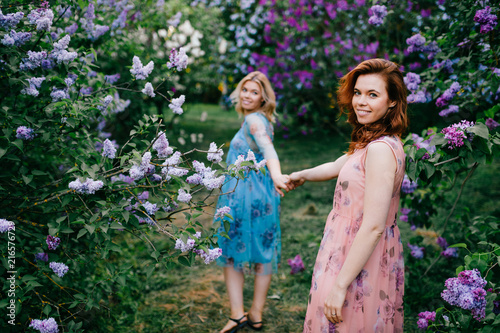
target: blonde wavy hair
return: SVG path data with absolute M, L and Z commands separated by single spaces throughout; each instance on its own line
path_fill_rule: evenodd
M 259 71 L 255 71 L 250 73 L 241 80 L 238 84 L 235 90 L 230 94 L 230 98 L 232 102 L 236 104 L 235 109 L 240 115 L 244 115 L 244 111 L 241 105 L 240 94 L 242 88 L 244 84 L 248 81 L 256 82 L 260 87 L 263 99 L 264 99 L 260 108 L 260 110 L 266 117 L 270 122 L 274 123 L 276 120 L 276 99 L 275 94 L 271 85 L 266 75 Z

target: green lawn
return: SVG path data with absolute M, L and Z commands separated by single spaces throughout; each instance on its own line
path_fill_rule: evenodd
M 142 282 L 121 291 L 111 310 L 118 320 L 116 324 L 104 326 L 103 331 L 172 332 L 214 332 L 223 327 L 229 314 L 229 306 L 221 269 L 214 264 L 208 266 L 199 261 L 196 266 L 188 268 L 179 266 L 168 271 L 160 264 L 151 277 L 141 276 Z M 319 183 L 307 183 L 302 187 L 286 195 L 282 202 L 281 226 L 282 230 L 282 262 L 277 275 L 273 277 L 264 319 L 267 332 L 301 332 L 304 318 L 312 271 L 325 220 L 331 208 L 335 181 Z M 169 134 L 168 139 L 184 152 L 192 148 L 207 149 L 212 140 L 219 145 L 225 143 L 223 151 L 227 152 L 230 140 L 239 128 L 242 120 L 234 111 L 226 111 L 215 105 L 201 105 L 188 105 L 178 124 L 184 131 L 175 134 L 183 137 L 186 142 L 183 146 Z M 281 161 L 283 172 L 288 173 L 333 160 L 347 148 L 347 143 L 336 135 L 324 136 L 306 136 L 284 140 L 281 133 L 276 131 L 275 146 Z M 479 170 L 466 188 L 467 195 L 462 199 L 463 203 L 475 203 L 472 209 L 482 213 L 495 211 L 499 196 L 497 176 L 500 167 L 496 164 Z M 121 260 L 130 261 L 135 264 L 148 257 L 145 246 L 141 241 L 124 239 L 128 246 Z M 292 276 L 286 260 L 298 254 L 302 256 L 307 271 Z M 252 295 L 252 276 L 248 276 L 245 292 L 246 307 L 249 308 Z M 404 245 L 414 233 L 406 223 L 400 223 Z M 407 315 L 407 331 L 411 332 L 415 319 Z M 406 314 L 414 314 L 421 309 L 405 309 Z M 199 122 L 203 112 L 208 113 L 205 122 Z M 191 142 L 191 134 L 196 134 L 196 143 Z M 418 281 L 407 281 L 407 285 L 416 285 Z M 204 223 L 211 223 L 207 216 Z M 204 136 L 200 142 L 199 133 Z

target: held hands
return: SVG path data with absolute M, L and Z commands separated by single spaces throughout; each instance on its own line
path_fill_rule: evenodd
M 300 171 L 298 172 L 293 172 L 293 173 L 289 175 L 290 179 L 290 182 L 286 185 L 288 185 L 288 189 L 289 191 L 294 189 L 304 184 L 305 183 L 305 179 L 301 176 L 301 172 Z
M 290 183 L 290 177 L 287 175 L 280 174 L 280 175 L 274 178 L 273 179 L 274 186 L 277 192 L 283 197 L 284 195 L 282 189 L 286 191 L 287 193 L 289 190 L 288 185 L 286 184 Z

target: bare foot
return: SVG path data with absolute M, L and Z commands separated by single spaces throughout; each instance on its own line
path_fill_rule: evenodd
M 262 327 L 262 313 L 256 314 L 250 313 L 250 310 L 246 315 L 248 319 L 249 324 L 249 326 L 251 322 L 253 327 L 258 329 L 258 328 Z
M 219 333 L 224 333 L 229 332 L 233 329 L 239 325 L 237 322 L 239 322 L 240 324 L 246 323 L 247 319 L 245 315 L 244 315 L 236 321 L 230 320 L 229 319 L 227 323 L 224 327 Z

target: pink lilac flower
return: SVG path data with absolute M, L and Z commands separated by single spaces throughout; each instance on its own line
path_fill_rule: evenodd
M 181 115 L 183 112 L 182 106 L 185 101 L 185 95 L 182 95 L 178 98 L 173 98 L 171 102 L 168 106 L 172 111 L 173 113 Z
M 225 214 L 229 214 L 231 212 L 231 208 L 227 206 L 225 206 L 216 210 L 216 212 L 214 216 L 215 220 L 217 218 L 224 218 Z
M 483 34 L 489 33 L 490 31 L 494 30 L 497 24 L 497 15 L 491 13 L 491 9 L 490 6 L 486 6 L 485 8 L 477 11 L 474 17 L 474 21 L 480 24 L 480 33 Z
M 401 189 L 401 191 L 405 193 L 410 194 L 414 192 L 418 186 L 417 181 L 411 181 L 407 175 L 405 174 L 402 184 Z
M 292 259 L 287 259 L 287 261 L 291 268 L 291 270 L 290 274 L 295 274 L 305 270 L 305 268 L 301 257 L 300 254 L 298 254 Z
M 54 318 L 50 318 L 48 319 L 41 320 L 37 319 L 32 319 L 30 324 L 29 327 L 34 329 L 40 331 L 40 333 L 57 333 L 59 332 L 58 325 Z
M 460 147 L 464 145 L 464 139 L 468 139 L 466 133 L 468 128 L 474 126 L 474 122 L 470 122 L 463 119 L 460 123 L 457 123 L 447 127 L 442 130 L 441 133 L 445 134 L 444 138 L 448 140 L 448 148 L 453 149 Z
M 19 126 L 16 130 L 16 138 L 24 140 L 32 140 L 35 136 L 34 130 L 25 126 Z
M 488 130 L 492 130 L 499 126 L 500 124 L 493 119 L 491 118 L 487 118 L 485 122 L 486 126 L 490 129 Z
M 5 34 L 3 39 L 2 39 L 1 43 L 6 46 L 12 46 L 14 45 L 19 47 L 20 46 L 24 45 L 27 41 L 31 39 L 32 35 L 31 33 L 27 32 L 21 32 L 17 33 L 15 30 L 11 30 L 9 34 Z
M 87 178 L 85 182 L 83 183 L 78 179 L 69 183 L 69 188 L 76 191 L 77 193 L 84 194 L 93 194 L 98 190 L 102 188 L 104 184 L 102 181 L 95 181 L 91 178 Z
M 12 13 L 4 15 L 0 8 L 0 27 L 6 30 L 9 30 L 16 27 L 22 19 L 24 17 L 24 13 L 20 12 Z
M 187 203 L 191 200 L 192 196 L 183 189 L 179 189 L 178 192 L 178 196 L 177 200 L 182 202 Z
M 367 23 L 377 26 L 383 24 L 385 16 L 387 15 L 387 10 L 386 6 L 382 5 L 375 5 L 370 8 L 370 10 L 372 14 L 369 19 Z
M 49 254 L 41 252 L 43 253 L 39 253 L 35 254 L 35 261 L 41 261 L 48 262 L 49 258 L 48 259 L 48 255 Z
M 56 250 L 60 243 L 60 239 L 59 237 L 55 237 L 50 235 L 48 235 L 46 241 L 49 250 Z
M 210 145 L 208 152 L 207 157 L 208 160 L 214 163 L 218 163 L 222 161 L 222 155 L 224 154 L 222 149 L 218 148 L 214 141 Z
M 459 111 L 459 107 L 456 105 L 449 105 L 447 109 L 444 109 L 441 111 L 439 113 L 440 116 L 445 117 L 449 116 L 451 114 L 458 113 Z
M 445 283 L 446 289 L 441 294 L 443 299 L 450 304 L 466 310 L 470 310 L 474 318 L 479 321 L 485 317 L 486 298 L 485 300 L 486 292 L 484 288 L 488 282 L 480 276 L 480 272 L 476 269 L 471 270 L 466 270 L 461 272 L 457 278 L 448 278 Z
M 409 243 L 407 244 L 411 251 L 410 255 L 417 259 L 422 259 L 424 256 L 424 247 L 420 247 L 417 245 L 413 245 Z
M 143 80 L 147 78 L 154 68 L 154 63 L 155 62 L 151 61 L 145 66 L 143 66 L 141 61 L 140 61 L 139 57 L 135 56 L 133 58 L 133 64 L 132 69 L 130 69 L 131 74 L 134 75 L 137 80 Z
M 151 83 L 149 82 L 147 82 L 144 88 L 144 89 L 141 90 L 141 92 L 150 97 L 154 97 L 157 95 L 154 93 L 154 89 Z
M 9 230 L 13 230 L 14 226 L 15 226 L 14 222 L 6 220 L 7 219 L 0 219 L 0 233 L 4 233 L 8 231 Z
M 157 152 L 159 158 L 165 158 L 172 154 L 173 152 L 173 148 L 169 147 L 169 143 L 164 132 L 160 132 L 158 137 L 155 142 L 154 141 L 153 147 Z
M 116 155 L 117 150 L 112 142 L 108 139 L 104 140 L 102 156 L 112 159 L 114 159 Z
M 60 277 L 62 277 L 68 272 L 69 268 L 65 264 L 56 262 L 51 262 L 49 265 L 49 266 L 54 272 L 54 273 Z

